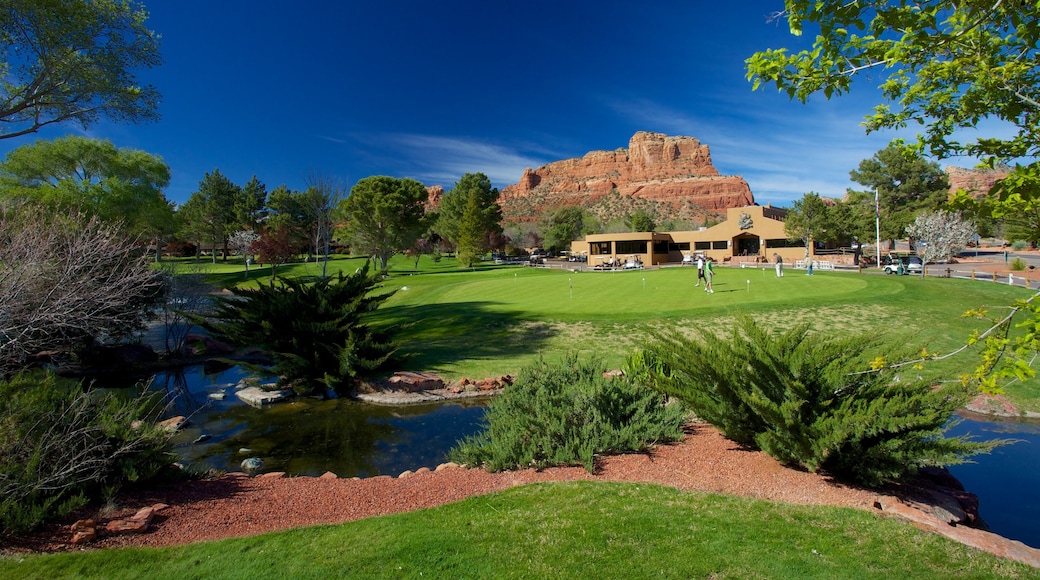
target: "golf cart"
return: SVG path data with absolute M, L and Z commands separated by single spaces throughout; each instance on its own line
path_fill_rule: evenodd
M 923 261 L 918 256 L 905 256 L 889 255 L 884 261 L 884 270 L 886 274 L 904 275 L 915 274 L 923 274 Z

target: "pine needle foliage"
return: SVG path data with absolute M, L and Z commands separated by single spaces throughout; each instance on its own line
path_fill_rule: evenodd
M 60 384 L 53 374 L 25 373 L 0 381 L 0 530 L 10 533 L 22 533 L 31 530 L 49 519 L 64 516 L 92 501 L 104 500 L 124 485 L 145 482 L 157 477 L 170 467 L 174 458 L 170 450 L 169 433 L 155 424 L 164 408 L 160 398 L 144 393 L 130 399 L 98 391 L 85 391 L 78 385 Z
M 279 383 L 302 393 L 310 393 L 324 387 L 341 394 L 351 394 L 357 379 L 380 368 L 391 358 L 396 346 L 388 332 L 374 329 L 366 323 L 366 317 L 393 293 L 374 293 L 380 278 L 370 273 L 367 265 L 352 274 L 318 279 L 298 279 L 280 278 L 277 284 L 250 289 L 231 289 L 232 296 L 218 298 L 209 317 L 194 319 L 215 337 L 236 345 L 255 346 L 266 350 L 274 362 L 270 367 L 250 366 L 254 372 L 278 377 Z
M 962 464 L 970 456 L 988 452 L 1007 441 L 976 442 L 963 437 L 949 438 L 943 436 L 955 414 L 976 392 L 957 381 L 936 386 L 932 380 L 917 378 L 911 368 L 886 365 L 882 361 L 905 360 L 905 347 L 888 348 L 892 341 L 879 335 L 833 338 L 811 333 L 807 324 L 783 332 L 771 332 L 757 325 L 750 316 L 741 315 L 729 336 L 719 336 L 703 329 L 695 340 L 676 332 L 658 332 L 628 360 L 629 373 L 639 380 L 683 401 L 697 417 L 718 427 L 723 434 L 739 444 L 761 449 L 781 462 L 872 487 L 913 474 L 922 466 Z
M 597 360 L 582 362 L 573 354 L 558 363 L 539 362 L 520 371 L 516 380 L 491 402 L 485 418 L 486 428 L 482 433 L 463 440 L 448 453 L 455 462 L 482 466 L 491 471 L 532 467 L 539 468 L 564 465 L 581 465 L 592 473 L 596 455 L 641 451 L 657 443 L 682 439 L 686 412 L 679 404 L 667 405 L 659 393 L 621 377 L 605 378 L 603 365 Z

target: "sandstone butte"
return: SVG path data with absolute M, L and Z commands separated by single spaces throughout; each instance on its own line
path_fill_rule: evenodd
M 553 162 L 534 169 L 526 168 L 518 183 L 502 189 L 500 201 L 505 219 L 518 221 L 535 218 L 538 211 L 549 207 L 590 206 L 615 191 L 621 196 L 648 200 L 668 205 L 675 210 L 685 207 L 697 210 L 703 215 L 724 212 L 726 208 L 747 206 L 755 203 L 750 187 L 741 176 L 721 176 L 712 162 L 708 146 L 691 137 L 666 135 L 661 133 L 637 132 L 630 140 L 628 149 L 620 148 L 613 151 L 592 151 L 582 157 Z
M 952 195 L 962 188 L 976 198 L 985 195 L 994 186 L 996 182 L 1008 175 L 1007 171 L 991 170 L 975 170 L 952 166 L 948 166 L 944 169 L 947 174 L 950 186 L 949 190 Z
M 693 137 L 668 135 L 650 132 L 637 132 L 630 140 L 628 148 L 619 148 L 613 151 L 592 151 L 582 157 L 553 162 L 534 169 L 526 168 L 518 183 L 505 187 L 499 197 L 505 220 L 513 222 L 536 219 L 544 209 L 573 206 L 590 207 L 612 194 L 669 206 L 671 216 L 698 217 L 724 214 L 727 208 L 755 205 L 749 185 L 741 176 L 721 176 L 712 163 L 709 147 Z M 945 170 L 949 178 L 951 194 L 964 188 L 977 197 L 986 193 L 1006 172 L 977 170 L 948 166 Z M 436 209 L 445 189 L 438 185 L 428 187 L 427 209 Z

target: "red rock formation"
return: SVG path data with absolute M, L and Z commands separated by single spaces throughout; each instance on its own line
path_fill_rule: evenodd
M 975 170 L 952 166 L 947 166 L 945 170 L 948 176 L 950 186 L 949 191 L 951 195 L 962 189 L 966 190 L 971 196 L 977 198 L 986 194 L 997 181 L 1007 176 L 1007 171 L 987 170 Z
M 428 196 L 425 206 L 427 211 L 436 210 L 439 206 L 445 190 L 444 190 L 443 186 L 436 185 L 434 186 L 428 186 L 426 189 Z
M 438 376 L 434 374 L 426 372 L 400 371 L 395 373 L 387 379 L 387 389 L 394 391 L 414 392 L 441 389 L 445 387 L 444 381 Z
M 526 169 L 517 184 L 506 187 L 501 193 L 500 202 L 507 220 L 520 220 L 534 216 L 520 215 L 525 210 L 577 205 L 590 206 L 615 190 L 622 196 L 661 202 L 675 208 L 691 204 L 707 213 L 754 204 L 753 196 L 747 183 L 740 176 L 721 176 L 712 163 L 708 146 L 691 137 L 669 136 L 660 133 L 638 132 L 631 138 L 628 149 L 620 148 L 614 151 L 593 151 L 580 158 L 557 161 L 535 169 Z
M 119 519 L 110 521 L 106 524 L 105 529 L 108 534 L 141 533 L 147 532 L 155 514 L 169 507 L 167 504 L 157 503 L 157 504 L 139 509 L 134 515 L 128 518 Z

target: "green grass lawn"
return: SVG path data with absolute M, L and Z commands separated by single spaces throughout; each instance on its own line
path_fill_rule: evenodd
M 834 334 L 884 333 L 894 341 L 945 354 L 962 347 L 973 329 L 989 327 L 987 322 L 961 317 L 968 308 L 988 307 L 993 315 L 1002 315 L 1014 300 L 1030 295 L 1027 290 L 982 282 L 822 271 L 811 277 L 790 269 L 784 278 L 776 278 L 772 270 L 718 268 L 714 295 L 694 287 L 695 271 L 681 268 L 623 272 L 578 272 L 514 267 L 435 275 L 393 276 L 384 287 L 399 290 L 380 310 L 379 319 L 401 327 L 407 369 L 436 371 L 448 378 L 489 376 L 513 372 L 542 356 L 552 358 L 568 352 L 599 356 L 611 367 L 618 367 L 654 328 L 675 327 L 692 331 L 700 327 L 728 333 L 730 317 L 741 310 L 780 328 L 807 321 L 818 332 Z M 927 364 L 924 372 L 954 377 L 975 367 L 977 355 L 971 351 L 950 359 Z M 1030 409 L 1040 410 L 1040 383 L 1034 380 L 1009 386 L 1011 398 Z
M 396 256 L 382 288 L 397 291 L 377 312 L 376 323 L 396 326 L 400 332 L 400 368 L 435 372 L 447 379 L 487 377 L 514 373 L 542 357 L 554 359 L 570 352 L 601 358 L 610 368 L 618 368 L 652 329 L 668 327 L 729 332 L 729 319 L 740 310 L 780 328 L 808 321 L 817 332 L 842 334 L 883 333 L 897 342 L 944 355 L 963 346 L 973 330 L 988 328 L 988 322 L 961 317 L 970 308 L 987 307 L 993 317 L 1002 316 L 1014 300 L 1031 295 L 1029 290 L 981 281 L 818 271 L 812 278 L 789 268 L 783 278 L 777 278 L 772 268 L 717 268 L 714 295 L 695 287 L 695 269 L 675 267 L 641 271 L 598 272 L 488 265 L 461 271 L 450 257 L 435 263 L 424 255 L 416 269 L 414 260 Z M 269 283 L 269 268 L 252 268 L 247 282 L 241 262 L 200 263 L 198 267 L 220 286 Z M 973 369 L 978 360 L 976 351 L 970 350 L 953 358 L 927 364 L 924 372 L 952 379 Z M 1040 379 L 1008 385 L 1008 397 L 1024 409 L 1040 411 Z M 279 266 L 279 274 L 296 276 L 321 274 L 321 263 L 311 262 Z M 365 259 L 337 257 L 329 262 L 328 273 L 351 272 L 364 265 Z M 195 268 L 192 260 L 175 262 L 182 268 Z
M 420 578 L 847 578 L 1036 578 L 1036 571 L 866 511 L 844 508 L 798 506 L 727 496 L 687 492 L 654 485 L 592 482 L 568 482 L 525 486 L 432 509 L 338 525 L 303 528 L 253 537 L 162 549 L 123 549 L 0 560 L 0 577 L 11 578 L 270 578 Z

